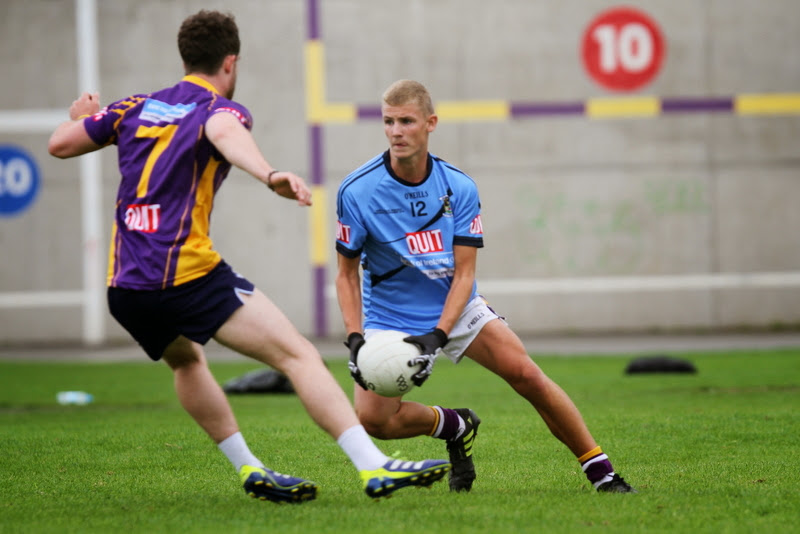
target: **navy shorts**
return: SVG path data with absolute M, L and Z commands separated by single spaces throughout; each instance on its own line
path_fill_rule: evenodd
M 213 270 L 203 277 L 181 285 L 161 290 L 148 291 L 109 287 L 107 292 L 109 308 L 112 315 L 132 336 L 143 348 L 149 357 L 156 361 L 161 358 L 166 347 L 181 335 L 200 344 L 205 344 L 240 306 L 244 304 L 240 294 L 252 294 L 255 288 L 253 284 L 233 271 L 227 263 L 221 261 Z

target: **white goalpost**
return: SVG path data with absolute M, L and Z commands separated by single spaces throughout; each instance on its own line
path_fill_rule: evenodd
M 105 341 L 103 259 L 100 254 L 101 224 L 101 165 L 100 154 L 96 152 L 80 157 L 80 163 L 83 288 L 75 290 L 52 291 L 10 292 L 0 293 L 0 308 L 15 308 L 81 306 L 83 323 L 82 340 L 91 346 Z M 79 84 L 78 91 L 99 92 L 99 72 L 96 0 L 75 0 L 78 77 Z M 66 110 L 29 109 L 0 111 L 0 132 L 13 134 L 48 133 L 67 118 Z

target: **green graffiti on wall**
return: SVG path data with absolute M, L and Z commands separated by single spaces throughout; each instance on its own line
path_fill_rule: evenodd
M 697 231 L 707 227 L 709 208 L 707 184 L 701 179 L 656 179 L 650 178 L 567 192 L 555 182 L 527 184 L 514 193 L 514 197 L 524 245 L 517 248 L 521 260 L 538 274 L 556 276 L 631 275 L 657 271 L 672 256 L 681 256 L 678 250 L 686 241 L 682 235 L 675 235 L 675 231 Z

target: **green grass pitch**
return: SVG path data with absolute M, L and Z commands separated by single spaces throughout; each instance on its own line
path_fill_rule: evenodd
M 634 356 L 535 356 L 540 366 L 571 395 L 617 470 L 640 491 L 635 495 L 609 495 L 593 492 L 572 455 L 551 436 L 532 408 L 499 379 L 468 360 L 456 366 L 440 360 L 429 382 L 411 393 L 408 398 L 430 404 L 473 408 L 483 419 L 474 455 L 478 477 L 471 494 L 450 494 L 445 481 L 429 489 L 404 488 L 389 499 L 373 502 L 363 494 L 356 472 L 332 439 L 314 426 L 293 394 L 233 396 L 232 403 L 249 446 L 271 468 L 312 479 L 322 486 L 317 500 L 297 506 L 255 501 L 244 494 L 230 464 L 180 407 L 172 389 L 172 375 L 163 363 L 89 363 L 0 362 L 0 533 L 134 533 L 360 532 L 383 533 L 430 532 L 784 532 L 797 531 L 800 506 L 800 463 L 796 449 L 800 430 L 800 350 L 673 354 L 695 363 L 697 375 L 624 375 L 624 368 Z M 414 459 L 447 457 L 443 442 L 422 438 L 377 443 L 386 452 Z M 259 366 L 243 357 L 240 363 L 211 363 L 220 384 Z M 96 399 L 88 406 L 59 406 L 54 399 L 58 390 L 88 390 Z M 350 393 L 352 385 L 343 359 L 329 360 L 331 371 Z

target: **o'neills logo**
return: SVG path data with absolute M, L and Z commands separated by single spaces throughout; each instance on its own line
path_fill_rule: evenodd
M 337 222 L 336 239 L 346 244 L 350 244 L 350 231 L 351 229 L 349 225 L 345 225 L 338 221 Z
M 483 230 L 481 218 L 481 215 L 479 214 L 471 221 L 470 225 L 469 234 L 478 234 L 483 235 Z
M 406 234 L 406 241 L 410 254 L 424 254 L 434 252 L 440 252 L 444 251 L 441 229 L 431 230 Z
M 128 206 L 125 215 L 125 224 L 128 230 L 133 231 L 139 231 L 149 233 L 157 231 L 160 223 L 160 204 L 150 205 L 137 205 L 133 204 Z

